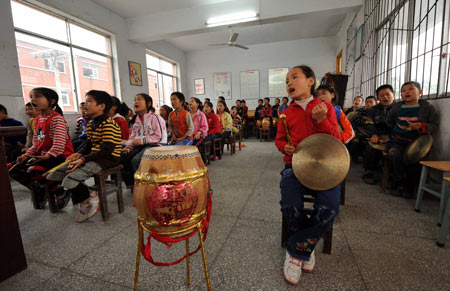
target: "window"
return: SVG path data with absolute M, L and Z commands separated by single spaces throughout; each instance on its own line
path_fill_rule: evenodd
M 158 108 L 163 105 L 170 105 L 170 94 L 175 91 L 177 91 L 177 84 L 178 80 L 176 74 L 177 69 L 176 64 L 170 61 L 151 54 L 146 54 L 147 64 L 147 75 L 149 86 L 149 95 L 153 98 L 155 107 Z
M 83 62 L 82 65 L 82 67 L 83 77 L 94 78 L 98 78 L 98 67 L 95 65 L 88 63 Z
M 423 99 L 441 98 L 450 97 L 450 67 L 448 53 L 450 27 L 449 23 L 450 13 L 450 1 L 440 0 L 427 1 L 423 0 L 365 0 L 365 11 L 362 68 L 362 77 L 361 84 L 362 92 L 365 96 L 373 95 L 376 87 L 386 83 L 392 84 L 396 93 L 396 97 L 400 99 L 400 87 L 405 81 L 412 80 L 422 83 L 423 91 Z M 352 71 L 352 66 L 347 71 Z
M 29 92 L 35 87 L 41 86 L 54 89 L 59 94 L 61 106 L 65 112 L 78 112 L 78 103 L 85 101 L 85 93 L 91 89 L 102 90 L 114 95 L 114 88 L 110 37 L 100 32 L 85 28 L 72 20 L 43 10 L 37 7 L 17 1 L 11 2 L 22 86 L 25 102 L 29 102 Z

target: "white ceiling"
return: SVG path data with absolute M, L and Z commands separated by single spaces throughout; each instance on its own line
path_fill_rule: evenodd
M 213 4 L 230 1 L 232 0 L 92 0 L 100 5 L 109 9 L 115 13 L 125 18 L 127 18 L 149 14 L 187 8 L 191 8 L 204 5 Z
M 336 35 L 341 24 L 345 18 L 346 13 L 329 15 L 325 12 L 313 13 L 303 15 L 300 19 L 288 21 L 248 26 L 234 27 L 231 31 L 239 33 L 237 43 L 247 46 L 256 44 L 295 40 L 302 38 L 323 37 Z M 215 31 L 190 35 L 169 39 L 166 40 L 184 51 L 190 51 L 214 48 L 207 45 L 217 43 L 223 43 L 228 41 L 230 33 L 227 28 L 223 28 L 219 31 Z M 231 48 L 229 49 L 241 50 L 237 48 Z

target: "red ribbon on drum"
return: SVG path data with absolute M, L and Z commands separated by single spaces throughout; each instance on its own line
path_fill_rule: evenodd
M 198 230 L 195 227 L 192 232 L 188 235 L 182 237 L 176 238 L 172 238 L 164 235 L 160 235 L 154 231 L 150 232 L 145 245 L 144 241 L 144 237 L 143 235 L 141 243 L 143 247 L 142 246 L 141 252 L 143 257 L 149 262 L 156 266 L 170 266 L 175 265 L 183 261 L 188 255 L 185 255 L 179 259 L 171 262 L 158 262 L 154 260 L 151 254 L 151 239 L 153 238 L 158 241 L 164 244 L 169 248 L 175 243 L 188 239 L 197 233 Z M 207 216 L 202 219 L 202 225 L 203 241 L 205 241 L 207 236 L 210 220 L 212 205 L 212 191 L 208 191 L 208 195 Z M 201 247 L 200 242 L 195 251 L 189 253 L 189 256 L 191 256 L 199 251 Z M 142 226 L 138 219 L 138 227 L 142 229 Z

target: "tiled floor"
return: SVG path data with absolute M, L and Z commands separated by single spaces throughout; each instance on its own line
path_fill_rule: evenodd
M 377 186 L 366 185 L 361 180 L 362 169 L 360 165 L 353 165 L 347 180 L 346 206 L 342 206 L 334 227 L 333 248 L 332 256 L 317 252 L 317 268 L 313 274 L 304 274 L 298 286 L 291 286 L 285 283 L 282 274 L 282 265 L 285 253 L 280 246 L 279 173 L 283 165 L 282 160 L 273 143 L 261 142 L 252 139 L 245 141 L 246 147 L 231 158 L 227 152 L 221 161 L 212 162 L 209 168 L 212 186 L 214 190 L 212 219 L 206 245 L 208 262 L 213 290 L 450 290 L 450 240 L 444 248 L 438 248 L 435 244 L 438 228 L 436 224 L 439 205 L 437 199 L 425 198 L 422 213 L 413 212 L 414 201 L 382 194 Z M 136 212 L 129 189 L 124 192 L 125 212 L 118 215 L 114 197 L 109 197 L 110 219 L 103 223 L 100 215 L 82 224 L 76 224 L 73 219 L 77 208 L 67 207 L 63 213 L 52 214 L 47 210 L 34 210 L 29 199 L 29 191 L 16 183 L 12 183 L 23 241 L 28 263 L 28 269 L 0 284 L 0 290 L 132 290 L 137 242 Z M 142 259 L 139 280 L 140 290 L 205 290 L 205 285 L 201 254 L 191 256 L 191 287 L 185 285 L 185 262 L 172 267 L 155 267 Z M 167 261 L 175 259 L 184 253 L 184 243 L 176 244 L 170 249 L 155 243 L 151 253 L 159 260 Z M 191 248 L 197 247 L 198 239 L 191 239 Z

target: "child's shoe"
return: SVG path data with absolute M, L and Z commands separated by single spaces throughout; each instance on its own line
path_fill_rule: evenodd
M 75 219 L 76 222 L 80 223 L 86 220 L 91 218 L 96 215 L 99 209 L 100 208 L 96 205 L 93 205 L 90 201 L 88 205 L 86 205 L 80 204 L 80 208 L 78 216 Z
M 96 206 L 99 207 L 99 200 L 97 191 L 92 190 L 91 192 L 90 190 L 90 199 L 89 201 L 91 204 Z
M 290 256 L 288 252 L 286 250 L 286 257 L 283 268 L 283 272 L 285 280 L 290 284 L 294 285 L 298 283 L 300 279 L 302 271 L 302 261 L 291 256 Z
M 56 204 L 58 209 L 61 210 L 66 207 L 70 200 L 71 196 L 71 192 L 67 190 L 66 189 L 63 193 L 63 195 L 56 197 Z
M 310 259 L 309 261 L 302 261 L 302 269 L 304 272 L 311 273 L 314 271 L 315 267 L 315 257 L 314 250 L 311 254 Z

